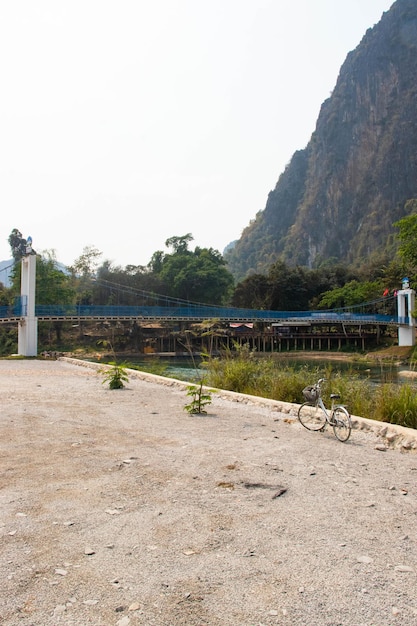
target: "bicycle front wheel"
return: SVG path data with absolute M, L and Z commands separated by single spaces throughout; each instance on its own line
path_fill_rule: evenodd
M 324 412 L 320 406 L 307 402 L 300 406 L 298 413 L 298 418 L 301 424 L 307 429 L 311 431 L 319 431 L 323 429 L 326 423 L 326 416 Z
M 346 442 L 350 436 L 352 427 L 350 414 L 345 407 L 336 407 L 333 413 L 332 418 L 333 431 L 337 439 L 342 442 Z

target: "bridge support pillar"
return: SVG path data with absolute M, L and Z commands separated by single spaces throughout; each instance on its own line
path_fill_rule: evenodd
M 38 321 L 35 315 L 35 298 L 36 276 L 36 254 L 32 253 L 31 242 L 26 249 L 26 254 L 21 261 L 21 300 L 23 312 L 23 318 L 19 324 L 18 331 L 18 354 L 24 356 L 37 356 L 38 345 Z
M 402 286 L 403 284 L 403 288 L 397 292 L 398 317 L 403 318 L 408 320 L 408 326 L 398 326 L 398 346 L 415 346 L 416 340 L 415 319 L 412 314 L 415 309 L 415 291 L 409 288 L 409 284 L 408 279 L 403 279 Z

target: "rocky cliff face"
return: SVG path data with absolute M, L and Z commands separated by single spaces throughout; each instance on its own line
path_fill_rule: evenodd
M 245 230 L 233 249 L 225 255 L 229 268 L 238 279 L 252 272 L 262 272 L 279 259 L 289 264 L 315 267 L 330 259 L 341 260 L 353 265 L 364 262 L 376 251 L 387 249 L 392 243 L 394 231 L 393 222 L 404 216 L 405 201 L 417 196 L 417 0 L 397 0 L 374 28 L 368 30 L 357 48 L 348 55 L 341 69 L 333 94 L 322 105 L 315 130 L 307 147 L 295 153 L 273 191 L 269 193 L 266 207 Z

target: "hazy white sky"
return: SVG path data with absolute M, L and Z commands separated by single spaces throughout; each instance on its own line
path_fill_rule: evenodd
M 31 234 L 36 251 L 54 250 L 59 261 L 70 265 L 88 245 L 97 248 L 116 265 L 146 265 L 156 250 L 165 250 L 165 239 L 190 233 L 195 237 L 190 247 L 213 247 L 221 252 L 265 206 L 267 197 L 295 150 L 304 148 L 313 132 L 322 102 L 330 95 L 347 54 L 357 46 L 368 28 L 377 23 L 394 0 L 0 0 L 0 204 L 1 208 L 0 261 L 12 257 L 7 240 L 12 228 L 18 228 L 25 238 Z

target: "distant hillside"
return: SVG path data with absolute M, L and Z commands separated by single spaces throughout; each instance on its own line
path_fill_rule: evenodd
M 5 261 L 0 261 L 0 283 L 1 283 L 6 287 L 10 287 L 10 275 L 14 265 L 14 259 L 10 259 Z
M 322 105 L 315 130 L 306 148 L 296 152 L 280 177 L 274 190 L 269 193 L 265 209 L 259 212 L 233 247 L 224 253 L 230 271 L 239 279 L 252 272 L 263 272 L 277 260 L 313 268 L 330 259 L 341 260 L 352 265 L 364 263 L 373 253 L 393 247 L 394 222 L 404 216 L 405 200 L 417 197 L 417 0 L 397 0 L 376 26 L 368 30 L 357 48 L 349 53 L 342 67 L 333 94 Z
M 15 263 L 14 259 L 8 259 L 10 260 L 0 261 L 0 282 L 7 288 L 11 286 L 11 272 Z M 65 274 L 69 274 L 68 268 L 60 262 L 56 261 L 55 265 L 57 269 Z

